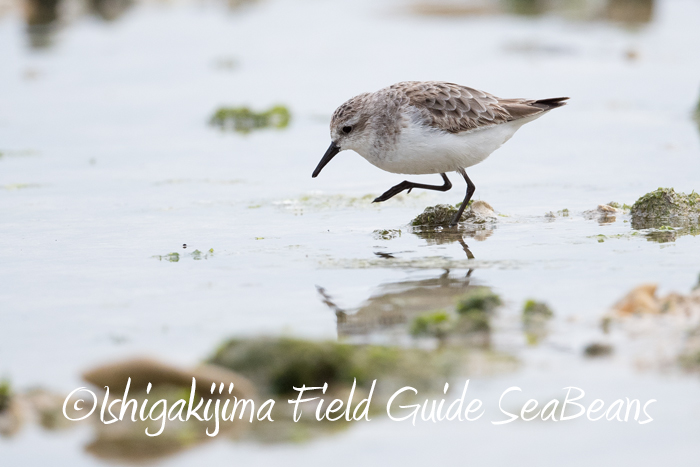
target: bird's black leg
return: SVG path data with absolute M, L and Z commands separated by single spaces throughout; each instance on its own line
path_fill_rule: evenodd
M 408 181 L 404 181 L 388 190 L 380 196 L 376 198 L 373 202 L 382 202 L 387 200 L 407 189 L 409 193 L 413 188 L 417 188 L 440 191 L 447 191 L 451 189 L 452 185 L 445 173 L 441 173 L 444 183 L 442 186 L 421 184 Z
M 451 221 L 450 226 L 456 225 L 460 221 L 461 216 L 472 197 L 474 193 L 476 188 L 472 181 L 469 178 L 464 169 L 460 169 L 459 171 L 464 178 L 467 184 L 467 190 L 465 198 L 458 211 Z

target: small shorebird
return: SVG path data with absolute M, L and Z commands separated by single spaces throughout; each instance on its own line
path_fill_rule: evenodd
M 457 223 L 476 189 L 464 170 L 484 160 L 510 138 L 523 125 L 539 117 L 552 109 L 565 105 L 566 97 L 535 100 L 518 98 L 502 99 L 485 92 L 452 83 L 433 81 L 409 81 L 395 84 L 372 93 L 364 93 L 354 97 L 335 109 L 330 126 L 331 144 L 311 176 L 315 178 L 334 156 L 344 150 L 354 150 L 371 163 L 388 172 L 404 174 L 428 174 L 439 173 L 444 181 L 444 185 L 428 185 L 405 181 L 393 187 L 372 202 L 383 202 L 403 191 L 417 188 L 447 192 L 452 186 L 445 172 L 460 172 L 467 184 L 466 196 L 450 225 Z

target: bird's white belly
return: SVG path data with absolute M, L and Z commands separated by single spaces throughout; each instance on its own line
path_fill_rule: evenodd
M 380 154 L 365 158 L 374 165 L 389 172 L 407 174 L 421 174 L 442 173 L 454 171 L 472 166 L 484 160 L 493 152 L 512 137 L 515 132 L 524 124 L 542 115 L 544 112 L 535 116 L 455 134 L 438 131 L 413 123 L 403 130 L 396 145 L 391 149 Z

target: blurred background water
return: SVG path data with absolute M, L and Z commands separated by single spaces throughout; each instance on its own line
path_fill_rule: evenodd
M 646 426 L 578 422 L 570 424 L 426 424 L 417 428 L 380 419 L 321 440 L 298 444 L 215 441 L 161 461 L 166 465 L 227 461 L 298 464 L 331 461 L 342 465 L 471 461 L 483 465 L 591 464 L 694 465 L 700 419 L 697 378 L 671 365 L 633 365 L 637 354 L 621 345 L 610 359 L 591 361 L 583 357 L 584 346 L 601 337 L 600 319 L 617 300 L 638 283 L 658 283 L 662 292 L 687 292 L 698 282 L 700 244 L 693 234 L 663 239 L 633 234 L 627 215 L 598 221 L 583 213 L 607 202 L 629 203 L 662 185 L 688 193 L 697 188 L 700 171 L 700 125 L 692 118 L 700 96 L 700 3 L 696 0 L 398 0 L 345 2 L 330 0 L 133 1 L 129 0 L 0 0 L 0 353 L 0 372 L 18 391 L 38 386 L 65 394 L 82 383 L 81 374 L 86 368 L 140 354 L 190 366 L 209 357 L 225 338 L 270 336 L 412 345 L 405 328 L 388 326 L 386 319 L 446 307 L 468 287 L 486 286 L 505 301 L 493 327 L 491 346 L 519 360 L 519 369 L 472 380 L 473 395 L 487 401 L 489 420 L 498 418 L 497 398 L 506 387 L 518 385 L 536 397 L 561 396 L 559 388 L 576 384 L 601 398 L 656 398 L 659 419 Z M 476 198 L 488 201 L 502 215 L 494 225 L 457 235 L 421 235 L 407 226 L 427 205 L 459 202 L 464 195 L 459 181 L 449 193 L 415 192 L 376 206 L 369 201 L 404 177 L 381 172 L 353 153 L 342 152 L 316 180 L 309 176 L 329 143 L 328 125 L 333 109 L 350 97 L 400 81 L 433 79 L 460 83 L 504 97 L 571 97 L 570 104 L 521 129 L 512 141 L 468 173 L 477 186 Z M 0 441 L 1 456 L 13 465 L 100 465 L 104 461 L 83 448 L 94 435 L 85 427 L 53 433 L 32 425 Z M 546 301 L 555 313 L 548 336 L 533 346 L 519 325 L 521 307 L 528 297 Z M 210 119 L 221 106 L 249 109 L 238 126 L 211 126 Z M 270 122 L 258 114 L 276 107 L 285 111 Z M 414 176 L 411 180 L 436 184 L 436 176 Z M 378 235 L 375 230 L 401 231 L 401 235 Z

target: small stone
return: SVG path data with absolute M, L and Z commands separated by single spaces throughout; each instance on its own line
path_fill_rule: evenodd
M 599 212 L 608 214 L 617 212 L 617 209 L 609 205 L 608 205 L 603 204 L 599 205 L 597 209 Z
M 660 301 L 656 298 L 657 284 L 644 284 L 637 287 L 631 291 L 612 308 L 622 315 L 637 314 L 642 314 L 646 313 L 657 314 L 661 312 Z
M 613 352 L 613 348 L 611 345 L 599 343 L 591 343 L 585 347 L 584 351 L 584 355 L 590 358 L 610 356 Z

